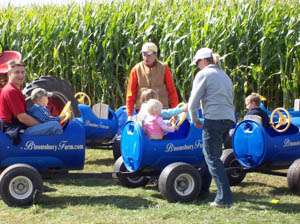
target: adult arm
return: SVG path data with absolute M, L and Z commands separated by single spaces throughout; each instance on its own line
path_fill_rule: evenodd
M 164 119 L 168 119 L 181 113 L 184 112 L 184 108 L 172 108 L 170 109 L 162 109 L 161 114 L 162 118 Z
M 166 64 L 165 73 L 165 80 L 166 88 L 168 93 L 169 105 L 172 109 L 173 108 L 177 106 L 179 102 L 177 91 L 173 80 L 172 74 L 170 69 Z
M 133 115 L 134 106 L 137 94 L 138 88 L 138 84 L 137 73 L 135 69 L 136 68 L 133 68 L 130 73 L 130 74 L 127 87 L 126 102 L 126 107 L 128 117 Z
M 188 108 L 192 123 L 199 124 L 198 111 L 200 107 L 200 100 L 204 97 L 206 85 L 206 80 L 204 74 L 203 74 L 200 72 L 198 72 L 193 82 L 193 85 L 191 93 L 188 104 Z
M 26 113 L 21 113 L 16 116 L 19 121 L 27 126 L 29 126 L 30 127 L 35 125 L 40 123 L 34 118 Z

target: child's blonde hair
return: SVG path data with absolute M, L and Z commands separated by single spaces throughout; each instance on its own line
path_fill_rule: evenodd
M 149 99 L 146 104 L 147 104 L 147 112 L 152 115 L 156 114 L 160 114 L 163 107 L 162 103 L 159 100 L 155 99 Z
M 251 93 L 250 95 L 246 97 L 245 102 L 249 101 L 251 104 L 252 102 L 255 103 L 258 107 L 261 101 L 260 96 L 258 93 Z
M 159 97 L 157 92 L 156 91 L 152 89 L 146 88 L 147 89 L 143 89 L 141 94 L 140 99 L 141 103 L 147 102 L 150 99 L 158 99 L 158 97 Z
M 219 65 L 220 63 L 220 55 L 217 53 L 213 53 L 212 56 L 213 56 L 213 60 L 214 64 Z

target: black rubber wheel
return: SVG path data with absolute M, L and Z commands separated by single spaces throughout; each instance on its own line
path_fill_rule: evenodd
M 223 143 L 224 149 L 231 149 L 232 147 L 232 136 L 231 136 L 229 131 L 225 133 L 223 137 Z
M 224 150 L 221 157 L 221 161 L 223 162 L 226 172 L 229 182 L 230 186 L 234 186 L 239 184 L 242 182 L 246 175 L 246 172 L 237 160 L 232 149 L 227 149 L 225 150 Z
M 114 161 L 116 161 L 121 155 L 120 140 L 121 139 L 115 139 L 112 146 Z
M 159 190 L 164 197 L 170 202 L 186 202 L 191 201 L 197 198 L 201 191 L 202 182 L 200 172 L 195 168 L 189 164 L 180 162 L 176 162 L 171 164 L 164 168 L 159 177 L 158 186 Z
M 30 83 L 26 84 L 25 88 L 23 89 L 23 93 L 26 97 L 26 98 L 30 96 L 32 90 L 39 87 L 44 89 L 47 91 L 53 92 L 53 96 L 49 98 L 49 101 L 48 106 L 51 113 L 55 116 L 59 115 L 60 112 L 63 108 L 67 101 L 71 101 L 71 102 L 73 113 L 75 117 L 79 117 L 80 116 L 80 112 L 78 108 L 78 104 L 77 101 L 74 96 L 74 90 L 69 82 L 66 81 L 53 76 L 41 76 L 40 78 L 35 80 Z M 27 107 L 29 107 L 33 104 L 29 98 L 26 102 L 27 103 Z
M 287 177 L 288 187 L 292 193 L 299 195 L 300 195 L 300 159 L 296 159 L 289 168 L 287 173 Z
M 123 172 L 128 172 L 124 164 L 123 159 L 122 157 L 119 157 L 115 163 L 114 166 L 114 172 L 119 174 L 117 176 L 119 181 L 121 185 L 129 188 L 133 188 L 142 187 L 146 185 L 149 181 L 151 179 L 147 176 L 142 176 L 130 177 L 125 174 L 120 173 Z
M 31 166 L 24 164 L 17 164 L 10 166 L 3 171 L 0 176 L 0 194 L 3 201 L 9 206 L 14 206 L 12 207 L 21 206 L 26 206 L 31 205 L 37 201 L 41 195 L 42 191 L 42 180 L 41 176 L 37 170 Z

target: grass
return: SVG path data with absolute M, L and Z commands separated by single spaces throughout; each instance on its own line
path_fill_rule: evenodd
M 108 150 L 87 150 L 85 170 L 72 173 L 68 175 L 45 180 L 44 184 L 49 187 L 49 191 L 44 193 L 39 203 L 27 208 L 9 208 L 0 200 L 0 224 L 6 224 L 47 223 L 51 224 L 64 223 L 68 224 L 85 223 L 156 223 L 170 223 L 174 224 L 181 223 L 259 223 L 300 223 L 300 198 L 289 193 L 285 178 L 253 173 L 248 174 L 240 186 L 232 187 L 235 205 L 230 209 L 209 208 L 208 203 L 213 199 L 216 188 L 213 183 L 211 190 L 212 192 L 208 198 L 201 200 L 200 199 L 188 204 L 170 203 L 163 199 L 155 186 L 149 185 L 144 188 L 130 189 L 119 186 L 116 181 L 111 179 L 111 172 L 113 167 L 112 152 Z M 273 198 L 280 199 L 278 204 L 270 203 Z

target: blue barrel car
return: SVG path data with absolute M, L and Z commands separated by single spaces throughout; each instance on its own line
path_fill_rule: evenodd
M 96 116 L 96 115 L 90 106 L 83 104 L 78 104 L 78 108 L 79 108 L 81 114 L 80 117 L 75 118 L 80 122 L 81 122 L 85 129 L 86 135 L 86 139 L 87 145 L 92 146 L 100 146 L 105 143 L 108 142 L 113 139 L 117 132 L 118 128 L 118 121 L 115 113 L 112 109 L 108 108 L 108 114 L 107 118 L 103 118 Z
M 86 131 L 86 142 L 87 146 L 99 147 L 105 145 L 113 139 L 116 134 L 118 130 L 118 120 L 114 112 L 111 108 L 107 108 L 107 115 L 105 118 L 100 116 L 93 109 L 95 105 L 91 106 L 91 101 L 89 96 L 83 92 L 79 92 L 74 95 L 74 90 L 68 81 L 52 76 L 42 76 L 37 79 L 27 84 L 23 90 L 24 94 L 28 99 L 32 91 L 32 90 L 38 87 L 43 88 L 47 91 L 52 92 L 54 96 L 49 97 L 48 108 L 52 115 L 55 116 L 59 115 L 59 114 L 65 105 L 67 101 L 71 101 L 72 111 L 75 118 L 80 122 L 81 122 Z M 26 103 L 28 108 L 33 104 L 29 98 Z
M 249 118 L 239 123 L 235 129 L 233 136 L 233 149 L 228 149 L 223 152 L 222 159 L 227 171 L 231 186 L 238 184 L 243 180 L 247 173 L 252 171 L 283 175 L 285 174 L 275 171 L 282 169 L 288 169 L 287 174 L 287 180 L 289 189 L 296 194 L 300 194 L 300 116 L 291 116 L 288 111 L 283 108 L 277 108 L 272 113 L 270 119 L 271 127 L 267 128 L 263 127 L 259 120 L 251 118 Z
M 120 145 L 121 135 L 122 131 L 125 126 L 128 119 L 128 118 L 126 110 L 126 106 L 120 106 L 115 112 L 118 122 L 118 128 L 117 133 L 114 139 L 112 147 L 113 153 L 113 157 L 115 161 L 121 156 L 121 152 Z M 135 109 L 133 115 L 135 115 L 137 114 L 136 110 Z
M 13 144 L 11 139 L 0 129 L 0 145 L 1 149 L 0 154 L 0 168 L 1 172 L 0 179 L 0 195 L 2 200 L 9 206 L 23 206 L 30 205 L 39 199 L 43 190 L 42 183 L 41 173 L 57 170 L 80 170 L 84 168 L 85 152 L 85 130 L 81 123 L 74 119 L 71 120 L 65 125 L 63 134 L 57 135 L 45 136 L 29 135 L 24 133 L 20 135 L 20 144 Z
M 208 192 L 211 181 L 211 177 L 208 171 L 202 152 L 202 146 L 201 129 L 198 129 L 187 120 L 185 120 L 177 131 L 173 133 L 168 133 L 163 140 L 152 140 L 148 138 L 140 124 L 137 122 L 127 122 L 122 131 L 121 144 L 121 148 L 122 156 L 115 163 L 115 173 L 122 186 L 133 187 L 145 186 L 151 177 L 158 177 L 158 187 L 163 196 L 170 202 L 184 202 L 194 200 L 201 194 Z

